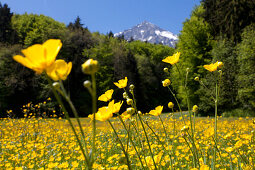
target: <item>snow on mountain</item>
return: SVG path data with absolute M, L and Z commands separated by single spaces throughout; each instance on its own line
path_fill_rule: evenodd
M 174 34 L 155 25 L 149 22 L 145 21 L 137 25 L 132 28 L 125 30 L 125 31 L 114 34 L 115 37 L 118 37 L 124 35 L 125 40 L 129 40 L 133 38 L 135 40 L 146 41 L 150 43 L 157 44 L 162 43 L 163 45 L 167 45 L 171 47 L 175 47 L 176 42 L 177 44 L 178 39 L 177 35 L 174 35 Z

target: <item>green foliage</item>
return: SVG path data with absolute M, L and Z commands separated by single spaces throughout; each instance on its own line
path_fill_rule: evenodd
M 24 13 L 26 14 L 20 15 L 17 14 L 12 17 L 12 25 L 13 29 L 17 32 L 18 35 L 20 40 L 19 43 L 23 44 L 27 47 L 37 43 L 42 43 L 48 39 L 53 38 L 60 38 L 60 37 L 66 29 L 64 24 L 56 21 L 53 19 L 49 17 L 42 15 L 30 14 Z
M 244 110 L 248 111 L 250 115 L 255 116 L 255 68 L 254 70 L 255 62 L 255 26 L 254 24 L 245 28 L 243 33 L 242 34 L 242 39 L 241 43 L 237 46 L 238 55 L 237 60 L 238 58 L 238 63 L 240 67 L 240 71 L 238 75 L 239 88 L 238 91 L 238 97 L 242 104 L 241 108 Z
M 236 108 L 238 103 L 237 98 L 238 84 L 237 80 L 238 68 L 237 61 L 236 57 L 237 57 L 234 43 L 226 39 L 219 39 L 213 47 L 212 52 L 213 60 L 209 63 L 214 63 L 217 61 L 221 61 L 224 65 L 222 71 L 222 77 L 220 81 L 217 82 L 220 82 L 218 107 L 219 113 L 230 111 Z M 215 96 L 215 85 L 217 80 L 219 80 L 219 75 L 218 71 L 212 72 L 206 71 L 205 79 L 201 79 L 207 87 L 207 89 L 200 85 L 200 88 L 196 94 L 200 97 L 200 101 L 199 106 L 201 111 L 203 115 L 208 114 L 214 112 L 214 102 L 211 97 L 211 95 Z
M 243 29 L 250 24 L 255 22 L 255 5 L 254 0 L 202 0 L 203 5 L 205 9 L 205 11 L 203 15 L 205 20 L 205 21 L 209 23 L 213 31 L 213 35 L 216 36 L 225 36 L 235 42 L 239 42 L 241 39 L 241 35 L 242 29 Z
M 2 44 L 0 46 L 0 61 L 1 59 L 0 66 L 0 113 L 3 114 L 7 111 L 6 110 L 11 108 L 17 111 L 16 114 L 21 114 L 19 109 L 24 103 L 29 102 L 33 100 L 37 100 L 39 98 L 38 93 L 41 89 L 41 83 L 44 81 L 32 71 L 30 69 L 26 68 L 12 59 L 12 56 L 19 53 L 22 48 L 20 45 L 9 46 Z
M 201 15 L 204 11 L 203 6 L 199 6 L 194 9 L 190 18 L 184 22 L 182 31 L 181 32 L 177 46 L 177 50 L 175 51 L 181 52 L 180 61 L 176 64 L 178 67 L 182 75 L 180 75 L 178 70 L 176 66 L 173 66 L 171 73 L 171 78 L 173 85 L 177 92 L 178 96 L 182 101 L 182 105 L 185 106 L 186 104 L 186 95 L 183 87 L 186 74 L 186 69 L 189 68 L 188 79 L 188 91 L 190 99 L 191 105 L 197 104 L 199 101 L 199 96 L 196 95 L 196 91 L 199 89 L 200 85 L 194 81 L 194 77 L 198 76 L 200 77 L 204 75 L 206 71 L 205 71 L 202 66 L 208 63 L 212 59 L 210 52 L 212 48 L 212 37 L 210 34 L 210 29 L 208 24 L 204 20 Z

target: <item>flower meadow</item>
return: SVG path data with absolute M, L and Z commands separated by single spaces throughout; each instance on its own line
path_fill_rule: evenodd
M 255 169 L 255 130 L 254 132 L 255 122 L 252 118 L 224 118 L 218 115 L 218 106 L 221 86 L 220 84 L 224 63 L 217 61 L 211 64 L 202 66 L 214 75 L 216 80 L 215 88 L 212 92 L 211 98 L 215 105 L 215 116 L 206 118 L 196 117 L 199 106 L 190 106 L 187 81 L 189 71 L 188 67 L 185 73 L 181 73 L 178 68 L 180 52 L 166 58 L 161 61 L 167 63 L 176 68 L 183 77 L 182 86 L 186 95 L 188 111 L 183 111 L 174 91 L 170 87 L 171 79 L 162 80 L 162 86 L 169 89 L 169 95 L 173 96 L 176 101 L 169 101 L 168 107 L 172 112 L 163 114 L 163 106 L 159 105 L 147 113 L 142 113 L 136 105 L 136 100 L 134 91 L 135 87 L 126 77 L 113 83 L 117 89 L 109 89 L 103 94 L 97 94 L 96 87 L 96 74 L 100 67 L 97 60 L 89 59 L 80 67 L 85 74 L 91 75 L 91 80 L 87 80 L 82 84 L 91 95 L 92 105 L 92 113 L 86 118 L 80 118 L 62 82 L 66 80 L 72 68 L 72 62 L 67 63 L 61 59 L 55 60 L 62 45 L 61 40 L 51 39 L 44 43 L 33 45 L 21 51 L 25 56 L 17 55 L 12 58 L 28 68 L 34 70 L 36 74 L 41 74 L 46 77 L 55 99 L 48 98 L 45 102 L 34 105 L 29 103 L 23 107 L 24 118 L 20 119 L 5 118 L 0 120 L 0 169 L 7 169 L 193 169 Z M 123 91 L 123 98 L 120 102 L 112 98 L 113 92 L 118 89 Z M 56 100 L 59 105 L 58 111 L 46 104 L 52 100 Z M 203 78 L 195 77 L 194 81 L 204 86 Z M 128 106 L 123 113 L 119 113 L 125 102 Z M 97 101 L 106 103 L 103 107 L 97 108 Z M 67 109 L 67 105 L 75 118 L 70 118 Z M 173 109 L 175 104 L 179 107 L 177 112 Z M 169 74 L 168 68 L 164 68 L 164 73 Z M 14 115 L 10 109 L 8 115 Z

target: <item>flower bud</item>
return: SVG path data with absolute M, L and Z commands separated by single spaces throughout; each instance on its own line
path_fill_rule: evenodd
M 217 71 L 220 73 L 218 74 L 222 74 L 222 70 Z
M 123 98 L 126 99 L 128 98 L 128 95 L 125 91 L 123 94 Z
M 167 73 L 169 72 L 168 68 L 164 68 L 163 70 L 166 74 Z
M 84 87 L 87 88 L 91 88 L 91 83 L 92 85 L 91 81 L 87 80 L 83 82 Z
M 222 68 L 223 66 L 223 62 L 218 62 L 218 68 Z
M 59 89 L 60 87 L 60 86 L 59 82 L 55 82 L 52 84 L 55 89 Z
M 142 115 L 142 112 L 140 111 L 137 112 L 139 113 L 137 114 Z
M 195 81 L 199 81 L 199 77 L 195 77 L 194 79 Z
M 130 90 L 132 90 L 136 87 L 132 84 L 129 86 Z
M 93 74 L 98 71 L 99 67 L 98 61 L 97 60 L 89 59 L 83 64 L 82 65 L 82 71 L 86 74 Z
M 198 109 L 198 106 L 196 105 L 194 105 L 192 109 L 192 112 L 197 113 Z
M 131 99 L 127 99 L 127 101 L 126 101 L 128 105 L 132 105 L 133 104 L 133 100 Z
M 131 115 L 135 112 L 135 109 L 131 107 L 129 108 L 127 108 L 126 112 Z
M 166 80 L 162 81 L 163 86 L 166 87 L 170 85 L 171 81 L 168 79 L 164 79 Z
M 186 68 L 186 72 L 189 72 L 189 68 Z
M 175 105 L 171 102 L 168 103 L 168 108 L 172 109 L 174 106 Z

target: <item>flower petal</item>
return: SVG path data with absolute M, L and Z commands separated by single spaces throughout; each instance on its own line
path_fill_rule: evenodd
M 51 65 L 54 62 L 59 51 L 62 46 L 61 40 L 57 39 L 50 39 L 46 41 L 43 45 L 44 49 L 46 49 L 46 53 L 45 57 L 46 55 L 47 66 Z

